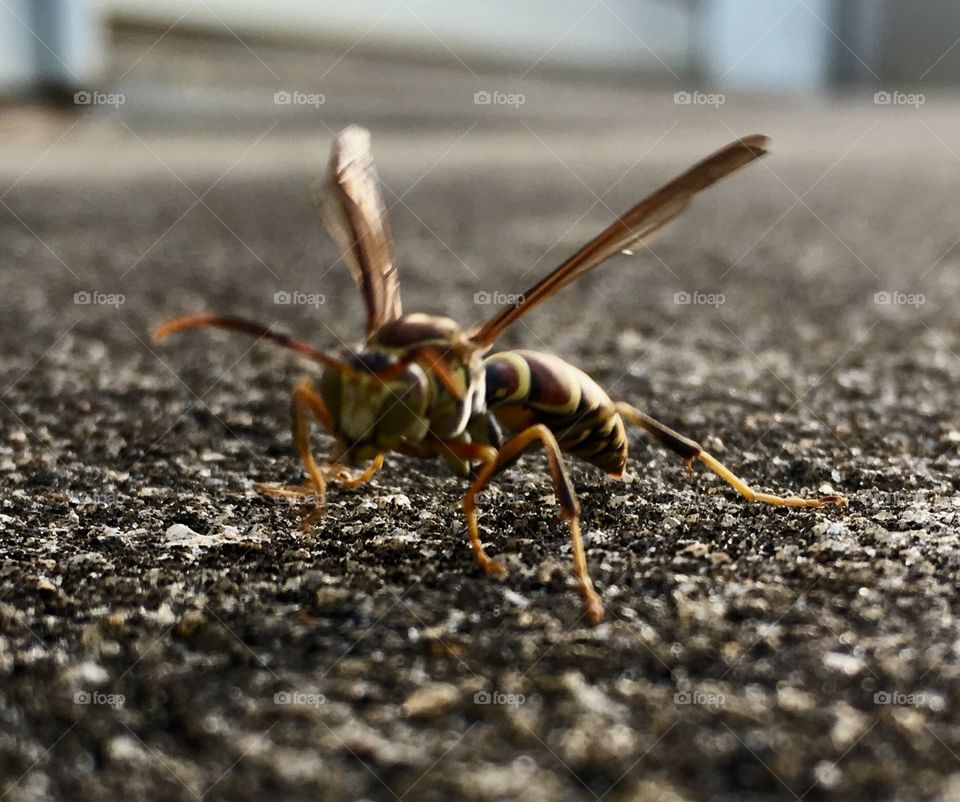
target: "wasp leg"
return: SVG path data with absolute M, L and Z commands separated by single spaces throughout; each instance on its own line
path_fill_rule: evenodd
M 313 494 L 314 490 L 310 483 L 306 483 L 299 485 L 286 486 L 273 483 L 262 483 L 258 482 L 253 485 L 254 489 L 261 494 L 282 498 L 291 499 L 303 499 Z
M 383 466 L 385 457 L 382 453 L 376 455 L 367 468 L 352 474 L 347 468 L 335 463 L 328 466 L 327 478 L 351 489 L 357 488 L 368 482 Z
M 486 486 L 494 475 L 514 461 L 537 440 L 541 442 L 545 450 L 561 510 L 561 518 L 569 524 L 573 550 L 573 568 L 585 606 L 586 615 L 594 625 L 602 622 L 604 615 L 603 602 L 593 587 L 588 571 L 579 522 L 580 507 L 559 447 L 553 433 L 544 424 L 536 424 L 522 431 L 507 441 L 499 451 L 485 446 L 485 452 L 493 452 L 484 462 L 463 499 L 463 507 L 467 520 L 473 549 L 482 567 L 487 560 L 486 573 L 499 570 L 494 566 L 502 566 L 489 560 L 479 545 L 479 537 L 476 519 L 476 497 Z
M 322 399 L 308 379 L 304 377 L 293 388 L 291 404 L 293 439 L 299 455 L 308 475 L 309 481 L 303 485 L 287 487 L 270 484 L 256 484 L 255 489 L 266 494 L 289 498 L 302 498 L 313 494 L 315 498 L 314 508 L 304 516 L 302 523 L 304 530 L 309 532 L 312 526 L 323 515 L 328 474 L 333 471 L 323 471 L 312 455 L 309 439 L 309 414 L 313 415 L 326 429 L 332 430 L 332 418 Z M 331 478 L 341 481 L 349 487 L 356 487 L 369 480 L 383 464 L 383 456 L 379 455 L 366 470 L 355 476 L 351 475 L 341 466 L 330 466 L 338 471 Z
M 463 501 L 463 507 L 466 518 L 471 549 L 479 566 L 488 577 L 500 579 L 509 573 L 506 565 L 489 557 L 481 541 L 472 498 L 468 504 L 469 490 Z M 485 467 L 496 463 L 498 454 L 497 450 L 491 446 L 465 442 L 451 441 L 440 441 L 435 448 L 444 456 L 452 456 L 467 463 L 480 462 Z
M 823 496 L 815 499 L 808 499 L 795 496 L 780 496 L 756 491 L 706 451 L 695 441 L 684 436 L 628 404 L 621 402 L 616 404 L 617 411 L 625 418 L 644 429 L 665 447 L 681 456 L 686 462 L 688 471 L 692 472 L 692 463 L 695 458 L 703 463 L 707 468 L 726 482 L 747 500 L 778 506 L 795 507 L 822 507 L 829 504 L 844 506 L 847 499 L 838 495 Z
M 308 474 L 309 484 L 299 487 L 288 488 L 269 485 L 257 485 L 256 489 L 262 492 L 283 497 L 295 497 L 308 495 L 304 490 L 311 488 L 315 498 L 315 504 L 313 510 L 305 515 L 302 521 L 302 526 L 305 531 L 310 531 L 312 524 L 322 516 L 325 500 L 326 482 L 312 455 L 309 440 L 309 422 L 308 413 L 312 413 L 325 427 L 330 428 L 331 417 L 323 401 L 308 379 L 303 378 L 295 386 L 292 392 L 291 406 L 293 439 L 301 460 Z
M 336 482 L 350 489 L 354 489 L 368 482 L 382 467 L 384 463 L 384 454 L 378 454 L 366 469 L 353 473 L 347 468 L 337 463 L 321 463 L 319 467 L 326 482 Z M 269 483 L 258 483 L 254 486 L 259 492 L 284 498 L 302 498 L 314 494 L 315 490 L 312 484 L 308 482 L 303 484 L 294 486 L 285 486 Z

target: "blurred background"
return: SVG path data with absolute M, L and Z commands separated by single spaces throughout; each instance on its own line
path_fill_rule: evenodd
M 562 92 L 561 87 L 588 82 L 598 87 L 674 89 L 691 105 L 716 103 L 699 93 L 823 96 L 869 88 L 894 90 L 950 88 L 960 80 L 960 54 L 955 50 L 960 8 L 947 0 L 930 0 L 921 15 L 905 0 L 564 0 L 553 2 L 493 0 L 482 7 L 436 0 L 360 0 L 347 4 L 283 0 L 269 4 L 243 0 L 5 0 L 0 9 L 0 96 L 9 102 L 44 100 L 120 118 L 124 122 L 178 129 L 257 127 L 263 119 L 316 126 L 319 108 L 326 123 L 348 118 L 373 125 L 378 119 L 420 121 L 439 118 L 476 118 L 477 109 L 463 104 L 461 89 L 474 83 L 476 91 L 492 93 L 486 119 L 511 115 L 521 104 L 526 115 L 575 117 L 598 120 L 636 107 L 618 108 L 607 93 L 584 105 L 584 94 Z M 481 83 L 494 76 L 496 86 Z
M 280 281 L 272 255 L 251 244 L 252 230 L 222 214 L 214 200 L 235 181 L 287 180 L 290 194 L 303 204 L 305 182 L 323 171 L 332 134 L 350 122 L 370 127 L 392 214 L 431 244 L 431 255 L 466 267 L 456 275 L 469 284 L 490 267 L 450 244 L 452 233 L 409 201 L 470 181 L 479 173 L 508 193 L 517 181 L 532 189 L 549 183 L 562 207 L 549 213 L 519 196 L 514 210 L 535 224 L 521 230 L 520 273 L 544 268 L 639 196 L 645 166 L 661 174 L 682 167 L 736 136 L 759 130 L 774 137 L 778 161 L 768 161 L 767 184 L 786 191 L 785 216 L 809 212 L 827 226 L 830 214 L 817 204 L 845 171 L 896 184 L 900 168 L 940 178 L 960 161 L 951 143 L 960 135 L 954 92 L 960 77 L 960 7 L 946 0 L 926 2 L 923 15 L 904 0 L 556 0 L 494 0 L 481 6 L 437 0 L 358 0 L 349 4 L 287 0 L 267 4 L 243 0 L 3 0 L 0 7 L 0 216 L 59 277 L 78 282 L 83 271 L 53 240 L 67 233 L 72 214 L 58 221 L 27 215 L 29 187 L 105 188 L 109 194 L 186 191 L 189 209 L 144 211 L 144 230 L 127 230 L 128 261 L 109 271 L 116 283 L 129 283 L 138 267 L 152 264 L 168 235 L 198 217 L 219 216 L 219 234 L 246 259 L 267 267 L 259 279 Z M 870 243 L 852 244 L 849 234 L 838 232 L 841 256 L 868 265 Z
M 290 56 L 328 48 L 342 56 L 345 44 L 352 55 L 429 62 L 469 68 L 520 69 L 524 75 L 571 71 L 579 77 L 614 76 L 629 82 L 667 84 L 681 76 L 728 89 L 815 92 L 867 84 L 872 80 L 951 85 L 960 78 L 958 60 L 944 57 L 954 45 L 960 10 L 948 0 L 930 0 L 921 14 L 903 0 L 615 0 L 542 2 L 493 0 L 480 8 L 437 0 L 361 0 L 348 4 L 282 0 L 273 3 L 175 0 L 6 0 L 0 12 L 0 90 L 10 97 L 109 86 L 117 90 L 149 87 L 152 92 L 133 99 L 140 113 L 187 109 L 191 89 L 211 88 L 211 69 L 189 69 L 201 48 L 209 57 L 229 57 L 232 45 L 259 44 L 271 54 L 286 49 Z M 234 91 L 218 98 L 213 110 L 249 111 L 250 97 L 243 92 L 258 84 L 256 72 L 218 76 L 217 89 Z M 161 50 L 140 69 L 129 58 L 145 39 Z M 304 64 L 304 77 L 319 82 L 330 69 L 316 60 L 312 68 Z M 160 54 L 174 60 L 161 73 L 146 76 Z M 260 66 L 271 75 L 267 59 Z

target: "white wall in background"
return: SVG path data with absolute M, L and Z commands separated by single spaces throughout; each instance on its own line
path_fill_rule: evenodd
M 0 92 L 7 93 L 19 90 L 31 82 L 34 72 L 34 41 L 29 31 L 17 18 L 30 22 L 29 0 L 5 0 L 5 6 L 0 6 Z
M 93 0 L 105 13 L 170 25 L 182 15 L 192 23 L 214 28 L 225 23 L 240 32 L 254 30 L 338 39 L 348 45 L 360 38 L 365 46 L 381 42 L 441 54 L 458 53 L 468 62 L 470 55 L 532 63 L 542 55 L 544 64 L 570 64 L 604 66 L 635 66 L 664 70 L 658 57 L 676 69 L 682 66 L 688 50 L 688 13 L 685 4 L 659 0 L 606 0 L 595 4 L 587 0 L 278 0 L 206 0 L 191 10 L 192 0 Z
M 96 74 L 102 55 L 102 26 L 89 0 L 0 0 L 0 93 L 5 94 L 29 90 L 40 84 L 68 89 L 86 87 Z
M 263 34 L 322 40 L 348 49 L 358 41 L 362 51 L 381 46 L 449 56 L 451 50 L 469 64 L 501 60 L 516 64 L 632 69 L 666 80 L 698 68 L 706 84 L 755 91 L 810 91 L 826 88 L 832 79 L 874 80 L 874 71 L 916 81 L 930 68 L 931 54 L 953 51 L 957 17 L 956 0 L 928 0 L 921 15 L 905 0 L 581 0 L 0 0 L 0 95 L 34 87 L 42 78 L 61 78 L 64 84 L 84 86 L 103 58 L 103 18 L 154 23 L 161 31 L 180 22 L 185 29 L 233 30 L 240 35 Z M 960 84 L 960 70 L 952 57 L 942 59 L 929 79 Z M 837 56 L 846 60 L 849 75 L 830 74 Z M 863 67 L 838 40 L 841 36 L 872 68 Z
M 700 64 L 711 83 L 740 89 L 764 91 L 811 91 L 825 87 L 829 79 L 830 59 L 837 41 L 828 28 L 832 21 L 834 0 L 711 0 L 702 4 L 702 15 L 698 21 L 697 51 Z

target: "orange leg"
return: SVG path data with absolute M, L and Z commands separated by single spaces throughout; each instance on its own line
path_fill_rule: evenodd
M 322 399 L 308 379 L 304 377 L 293 388 L 291 407 L 293 439 L 301 460 L 308 475 L 309 482 L 301 486 L 287 487 L 270 484 L 256 484 L 255 489 L 266 494 L 288 498 L 302 498 L 312 493 L 315 497 L 315 507 L 303 519 L 304 529 L 308 531 L 323 513 L 328 475 L 335 480 L 341 481 L 349 487 L 356 487 L 367 481 L 379 470 L 383 463 L 383 455 L 379 455 L 366 470 L 357 475 L 350 475 L 341 465 L 323 466 L 324 470 L 315 461 L 311 451 L 309 439 L 309 414 L 313 415 L 326 429 L 332 430 L 332 418 Z
M 361 486 L 370 480 L 382 467 L 384 463 L 384 454 L 381 453 L 376 455 L 367 468 L 362 471 L 352 473 L 346 468 L 335 463 L 330 464 L 328 467 L 330 471 L 328 478 L 332 481 L 337 482 L 348 488 L 353 489 Z
M 701 461 L 707 468 L 726 482 L 747 500 L 778 506 L 795 507 L 822 507 L 829 504 L 844 506 L 847 499 L 838 495 L 825 496 L 814 499 L 808 499 L 795 496 L 780 496 L 756 491 L 703 449 L 700 444 L 678 433 L 628 404 L 621 402 L 616 405 L 617 410 L 623 417 L 644 429 L 665 447 L 683 457 L 687 464 L 688 470 L 692 471 L 692 463 L 694 459 Z
M 516 434 L 498 451 L 489 446 L 473 446 L 453 443 L 450 447 L 463 456 L 483 463 L 464 497 L 463 504 L 472 548 L 480 566 L 489 576 L 500 577 L 506 574 L 506 566 L 489 558 L 481 545 L 476 517 L 476 496 L 484 489 L 495 474 L 522 454 L 530 445 L 539 440 L 545 449 L 563 520 L 568 521 L 573 549 L 573 568 L 585 606 L 585 613 L 592 623 L 599 624 L 604 618 L 603 602 L 593 587 L 588 571 L 579 522 L 580 506 L 555 437 L 547 427 L 541 424 L 536 424 Z
M 378 454 L 363 471 L 351 472 L 350 469 L 338 463 L 322 463 L 318 464 L 325 482 L 336 482 L 350 489 L 358 488 L 369 481 L 382 467 L 385 459 L 383 454 Z M 303 484 L 294 486 L 283 486 L 266 483 L 257 483 L 255 487 L 259 492 L 284 498 L 296 498 L 301 499 L 314 493 L 314 486 L 308 482 Z
M 483 546 L 479 533 L 475 512 L 475 506 L 472 502 L 468 505 L 469 490 L 467 495 L 464 499 L 463 506 L 467 521 L 468 531 L 471 549 L 478 564 L 485 574 L 491 578 L 500 579 L 506 576 L 508 572 L 507 565 L 490 558 Z M 438 444 L 438 449 L 448 451 L 455 456 L 469 462 L 482 462 L 484 466 L 496 464 L 498 453 L 494 447 L 485 445 L 451 441 Z

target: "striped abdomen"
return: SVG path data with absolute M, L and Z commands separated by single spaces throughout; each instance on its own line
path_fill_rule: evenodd
M 563 451 L 586 461 L 615 476 L 622 474 L 627 459 L 627 443 L 623 422 L 611 399 L 587 374 L 559 358 L 549 354 L 524 350 L 495 353 L 484 360 L 487 406 L 498 422 L 508 430 L 516 432 L 541 422 L 553 433 Z

